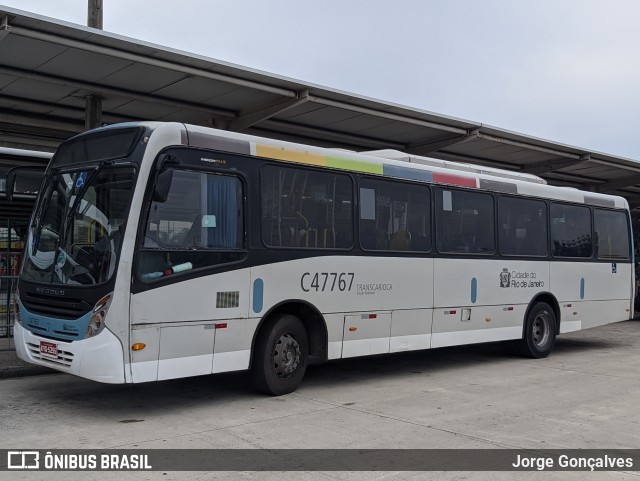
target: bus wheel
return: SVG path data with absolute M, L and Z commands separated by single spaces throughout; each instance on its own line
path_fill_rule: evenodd
M 280 314 L 275 317 L 263 327 L 257 337 L 252 366 L 251 375 L 254 386 L 259 391 L 273 395 L 283 395 L 294 391 L 301 382 L 307 366 L 308 350 L 308 342 L 306 330 L 299 318 L 289 314 Z
M 527 317 L 524 327 L 524 334 L 523 339 L 517 342 L 518 349 L 522 355 L 533 358 L 542 358 L 547 357 L 555 344 L 557 328 L 556 316 L 553 310 L 547 303 L 539 302 L 532 307 Z

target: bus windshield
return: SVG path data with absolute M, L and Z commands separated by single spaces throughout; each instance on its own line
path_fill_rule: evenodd
M 134 184 L 135 168 L 128 166 L 106 166 L 98 165 L 80 170 L 53 173 L 44 188 L 29 232 L 22 275 L 24 280 L 46 283 L 69 285 L 96 285 L 110 280 L 115 272 L 126 217 L 129 209 Z

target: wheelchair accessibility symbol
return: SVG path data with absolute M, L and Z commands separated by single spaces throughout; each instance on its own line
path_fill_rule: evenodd
M 83 187 L 86 180 L 87 172 L 81 172 L 76 180 L 75 186 L 77 190 Z

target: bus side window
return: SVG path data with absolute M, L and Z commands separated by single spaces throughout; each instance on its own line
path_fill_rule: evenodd
M 431 203 L 429 187 L 415 183 L 392 180 L 367 179 L 360 180 L 360 214 L 359 225 L 361 246 L 364 250 L 381 251 L 416 252 L 428 252 L 431 248 Z
M 493 198 L 491 194 L 453 189 L 439 188 L 436 194 L 436 235 L 438 251 L 445 253 L 471 253 L 489 255 L 495 251 L 494 225 L 494 211 Z
M 138 273 L 142 280 L 148 281 L 188 270 L 197 269 L 240 260 L 245 256 L 243 186 L 239 177 L 202 172 L 175 170 L 168 198 L 164 202 L 152 201 L 148 216 L 143 245 L 139 254 Z
M 500 254 L 518 256 L 547 256 L 547 219 L 546 204 L 542 201 L 530 199 L 524 199 L 507 196 L 500 196 L 498 204 L 499 246 Z
M 316 171 L 299 168 L 268 165 L 263 168 L 261 180 L 262 218 L 262 241 L 269 247 L 328 249 L 330 248 L 349 249 L 353 243 L 353 221 L 352 216 L 353 194 L 352 181 L 347 175 Z
M 583 206 L 555 203 L 551 203 L 551 226 L 552 254 L 557 257 L 587 258 L 592 256 L 591 219 L 589 207 Z

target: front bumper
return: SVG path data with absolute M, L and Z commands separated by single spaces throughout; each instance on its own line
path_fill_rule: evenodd
M 123 349 L 120 340 L 110 331 L 106 329 L 94 337 L 82 340 L 70 342 L 41 337 L 24 328 L 17 322 L 14 327 L 14 340 L 18 357 L 27 362 L 40 366 L 44 366 L 81 377 L 99 382 L 117 384 L 125 382 Z M 58 353 L 56 357 L 40 353 L 40 341 L 56 344 Z

